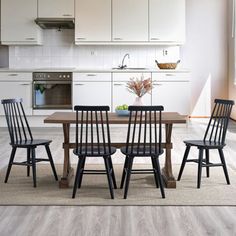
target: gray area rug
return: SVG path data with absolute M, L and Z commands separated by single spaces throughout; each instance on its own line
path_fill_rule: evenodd
M 26 167 L 17 166 L 13 166 L 9 180 L 7 184 L 3 183 L 6 170 L 1 170 L 0 175 L 0 205 L 90 205 L 103 205 L 101 206 L 112 205 L 144 205 L 148 206 L 153 205 L 158 206 L 163 205 L 184 206 L 205 205 L 236 206 L 236 171 L 228 166 L 229 175 L 231 181 L 231 185 L 227 185 L 225 179 L 222 168 L 210 168 L 210 178 L 205 178 L 205 169 L 203 169 L 202 185 L 200 190 L 196 188 L 197 169 L 197 165 L 190 164 L 186 165 L 181 181 L 177 183 L 177 189 L 165 189 L 166 193 L 166 199 L 161 198 L 160 190 L 155 187 L 153 175 L 132 175 L 128 195 L 128 199 L 123 200 L 123 190 L 119 189 L 115 190 L 115 200 L 110 199 L 110 195 L 106 175 L 101 175 L 97 176 L 93 175 L 85 175 L 83 179 L 82 189 L 78 189 L 75 200 L 71 198 L 72 192 L 72 186 L 67 189 L 59 189 L 58 184 L 54 179 L 49 165 L 43 164 L 37 166 L 37 188 L 33 188 L 32 181 L 32 177 L 26 177 Z M 119 187 L 122 170 L 122 165 L 114 165 L 118 185 Z M 87 165 L 87 169 L 103 169 L 103 165 Z M 179 165 L 174 165 L 174 175 L 177 176 L 179 169 Z M 62 165 L 56 165 L 58 174 L 62 173 Z M 146 168 L 151 166 L 138 164 L 134 168 Z

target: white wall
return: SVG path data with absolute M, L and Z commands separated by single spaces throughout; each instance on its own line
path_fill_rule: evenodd
M 187 26 L 186 44 L 181 48 L 182 60 L 185 67 L 189 68 L 192 73 L 191 79 L 192 81 L 191 88 L 192 86 L 192 107 L 193 115 L 198 116 L 204 116 L 209 115 L 214 98 L 227 98 L 228 94 L 227 71 L 228 60 L 227 43 L 227 0 L 186 0 L 186 28 Z
M 42 46 L 9 46 L 9 66 L 13 68 L 26 68 L 49 67 L 67 67 L 90 68 L 107 68 L 116 67 L 120 64 L 123 57 L 126 53 L 130 53 L 130 59 L 126 61 L 129 67 L 155 67 L 155 59 L 162 61 L 177 61 L 179 58 L 179 47 L 175 46 L 168 47 L 156 46 L 82 46 L 78 46 L 74 45 L 74 30 L 64 30 L 60 31 L 54 30 L 44 30 L 43 33 L 44 42 Z M 168 56 L 163 56 L 163 49 L 168 49 Z
M 228 8 L 229 10 L 229 19 L 228 17 L 229 22 L 228 26 L 229 46 L 229 99 L 231 99 L 235 101 L 236 104 L 236 88 L 235 71 L 235 61 L 234 57 L 235 53 L 234 40 L 236 43 L 236 39 L 234 38 L 232 38 L 232 13 L 233 1 L 231 0 L 229 2 Z M 236 120 L 236 105 L 233 108 L 231 117 Z M 235 35 L 234 37 L 236 37 L 236 32 Z

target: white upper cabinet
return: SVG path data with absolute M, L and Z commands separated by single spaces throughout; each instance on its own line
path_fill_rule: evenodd
M 69 18 L 73 18 L 74 16 L 74 0 L 38 0 L 38 16 L 39 18 L 43 17 L 48 18 L 56 18 L 60 17 Z
M 148 0 L 113 0 L 112 3 L 112 40 L 118 42 L 126 41 L 135 42 L 143 42 L 148 41 Z
M 185 40 L 185 0 L 149 0 L 149 30 L 150 30 L 149 34 L 151 42 L 176 42 L 180 44 L 183 44 Z
M 111 0 L 75 0 L 75 43 L 90 42 L 102 42 L 111 41 Z
M 42 43 L 42 34 L 41 30 L 37 24 L 33 21 L 37 18 L 37 0 L 1 0 L 1 43 L 8 45 L 18 45 L 22 44 L 29 45 L 36 45 Z

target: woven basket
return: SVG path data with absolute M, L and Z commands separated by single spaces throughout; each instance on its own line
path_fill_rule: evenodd
M 180 64 L 180 60 L 179 60 L 175 63 L 158 63 L 157 59 L 156 61 L 155 61 L 159 69 L 176 69 L 176 68 L 178 64 L 179 62 Z

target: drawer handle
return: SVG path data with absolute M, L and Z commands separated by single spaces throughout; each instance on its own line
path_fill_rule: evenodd
M 93 76 L 97 76 L 97 74 L 87 74 L 87 76 L 92 77 Z
M 63 16 L 72 16 L 72 14 L 63 14 Z
M 75 38 L 78 40 L 86 40 L 86 38 L 78 37 L 80 38 Z
M 27 38 L 24 39 L 28 40 L 35 40 L 35 38 L 31 37 Z
M 160 38 L 158 38 L 152 37 L 151 40 L 160 40 Z
M 29 83 L 23 83 L 19 85 L 25 86 L 32 85 Z
M 18 74 L 14 73 L 12 74 L 8 74 L 8 76 L 18 76 Z
M 153 83 L 154 86 L 162 86 L 164 84 L 157 83 Z
M 122 86 L 124 84 L 118 83 L 114 83 L 114 86 Z
M 73 85 L 77 86 L 83 86 L 85 84 L 79 83 L 77 83 Z
M 175 74 L 166 74 L 166 76 L 175 76 Z
M 121 38 L 114 38 L 114 40 L 124 40 Z

